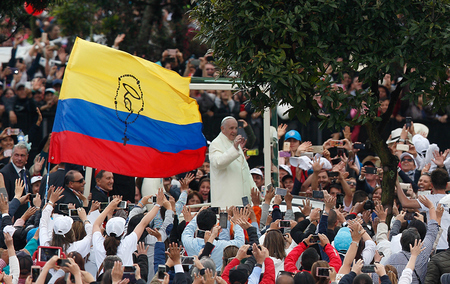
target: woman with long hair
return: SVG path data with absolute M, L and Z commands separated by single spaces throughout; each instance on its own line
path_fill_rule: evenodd
M 82 239 L 78 240 L 75 237 L 74 230 L 72 229 L 73 221 L 72 217 L 57 215 L 59 216 L 54 217 L 53 224 L 53 231 L 49 226 L 51 215 L 56 202 L 64 196 L 60 196 L 64 190 L 63 188 L 54 189 L 54 187 L 50 187 L 50 194 L 49 201 L 43 209 L 40 221 L 39 239 L 41 246 L 52 246 L 61 247 L 64 253 L 68 254 L 69 253 L 75 251 L 79 252 L 83 258 L 89 253 L 91 244 L 93 227 L 87 219 L 86 211 L 82 208 L 76 209 L 80 219 L 84 225 L 84 229 L 86 234 Z
M 101 264 L 107 255 L 116 255 L 121 258 L 124 266 L 133 266 L 133 261 L 132 254 L 137 248 L 138 241 L 148 224 L 151 222 L 158 212 L 163 203 L 165 197 L 161 189 L 159 189 L 157 195 L 157 203 L 144 217 L 134 229 L 132 233 L 124 237 L 126 220 L 120 217 L 112 217 L 106 224 L 105 233 L 106 231 L 106 237 L 102 236 L 101 231 L 101 226 L 107 215 L 113 211 L 121 201 L 121 197 L 115 196 L 111 203 L 107 206 L 96 220 L 93 227 L 93 247 L 95 262 L 97 265 Z
M 262 245 L 268 249 L 270 258 L 273 260 L 275 268 L 275 277 L 278 275 L 279 271 L 284 271 L 284 260 L 287 254 L 285 249 L 285 245 L 286 241 L 281 231 L 277 230 L 269 230 L 266 234 Z

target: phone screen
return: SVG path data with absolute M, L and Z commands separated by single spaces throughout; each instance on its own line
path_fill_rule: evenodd
M 136 269 L 136 267 L 132 266 L 124 266 L 124 273 L 135 273 Z
M 312 235 L 310 239 L 310 243 L 320 243 L 320 239 L 318 235 Z
M 324 194 L 323 192 L 319 190 L 320 191 L 313 191 L 313 198 L 319 198 L 317 199 L 324 198 Z
M 316 276 L 319 277 L 329 277 L 329 268 L 325 267 L 317 267 Z
M 204 238 L 205 236 L 205 231 L 201 230 L 197 230 L 196 233 L 196 237 L 199 238 Z
M 78 210 L 76 209 L 70 209 L 69 212 L 69 216 L 72 216 L 70 217 L 74 216 L 78 216 Z
M 285 189 L 284 189 L 277 187 L 275 191 L 276 196 L 277 195 L 284 196 L 287 194 L 287 190 Z
M 242 202 L 244 207 L 248 205 L 249 204 L 248 197 L 249 196 L 246 196 L 242 197 Z
M 375 265 L 366 265 L 368 266 L 363 266 L 361 270 L 361 272 L 366 273 L 375 273 Z
M 122 209 L 126 209 L 127 207 L 127 202 L 125 201 L 121 201 L 118 206 L 118 208 Z
M 33 283 L 36 282 L 41 272 L 41 271 L 40 267 L 32 267 L 32 281 Z
M 285 220 L 279 222 L 279 227 L 282 228 L 288 228 L 292 227 L 290 225 L 290 221 L 283 221 Z
M 184 265 L 193 265 L 194 263 L 194 257 L 188 256 L 183 256 L 181 260 L 181 264 Z
M 158 280 L 164 280 L 165 274 L 164 274 L 166 271 L 166 266 L 164 265 L 159 265 L 158 268 Z
M 219 224 L 221 228 L 227 228 L 228 217 L 228 213 L 224 212 L 221 212 L 219 218 Z
M 39 261 L 41 262 L 45 262 L 49 260 L 55 255 L 59 257 L 60 255 L 60 249 L 58 248 L 52 248 L 40 247 L 39 250 Z

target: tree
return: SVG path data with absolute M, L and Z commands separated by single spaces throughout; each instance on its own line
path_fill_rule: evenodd
M 384 168 L 382 201 L 392 205 L 398 160 L 389 150 L 385 142 L 387 137 L 381 137 L 401 93 L 405 100 L 416 101 L 423 92 L 436 109 L 444 107 L 449 103 L 449 86 L 446 71 L 450 53 L 450 9 L 448 0 L 408 0 L 404 1 L 384 0 L 295 0 L 291 1 L 265 0 L 217 1 L 199 0 L 190 15 L 199 22 L 201 29 L 197 37 L 213 49 L 218 65 L 224 70 L 231 70 L 240 72 L 240 89 L 247 89 L 251 100 L 258 108 L 273 107 L 280 101 L 294 106 L 289 115 L 298 117 L 301 122 L 307 123 L 312 115 L 322 120 L 322 127 L 341 127 L 347 125 L 364 125 L 367 129 L 373 150 L 379 155 Z M 345 70 L 359 70 L 359 81 L 369 86 L 365 92 L 358 92 L 356 96 L 350 96 L 341 89 L 331 89 L 331 76 L 326 75 L 331 70 L 341 76 Z M 403 78 L 392 93 L 388 111 L 380 117 L 376 117 L 379 103 L 378 83 L 387 74 L 396 74 Z M 314 99 L 315 93 L 322 96 L 324 115 Z M 359 114 L 352 119 L 348 119 L 351 109 L 359 110 Z M 271 96 L 265 96 L 265 88 L 270 88 Z

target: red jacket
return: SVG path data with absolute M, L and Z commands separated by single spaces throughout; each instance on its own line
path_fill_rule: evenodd
M 301 255 L 308 247 L 305 242 L 302 242 L 294 248 L 287 256 L 285 259 L 284 267 L 285 271 L 293 272 L 296 273 L 301 272 L 296 266 L 297 261 Z M 342 262 L 340 258 L 338 253 L 334 247 L 327 243 L 323 249 L 330 259 L 329 264 L 330 266 L 335 268 L 335 271 L 339 271 L 340 267 L 342 266 Z
M 261 284 L 271 284 L 275 283 L 275 268 L 273 260 L 269 257 L 267 258 L 266 258 L 264 262 L 265 270 L 263 277 L 260 283 Z
M 231 269 L 240 264 L 240 261 L 236 258 L 234 258 L 225 268 L 222 275 L 221 274 L 222 279 L 226 281 L 227 283 L 231 283 L 229 281 L 229 273 Z

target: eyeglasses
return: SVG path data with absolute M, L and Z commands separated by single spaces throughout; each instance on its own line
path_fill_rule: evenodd
M 77 181 L 73 181 L 73 182 L 82 183 L 84 180 L 84 178 L 81 178 L 81 179 Z
M 425 172 L 421 175 L 430 176 L 431 176 L 431 173 L 427 172 Z
M 413 159 L 402 159 L 402 162 L 406 162 L 405 161 L 409 162 L 413 162 Z
M 355 186 L 356 184 L 356 182 L 349 182 L 351 181 L 347 182 L 347 184 L 351 186 Z

